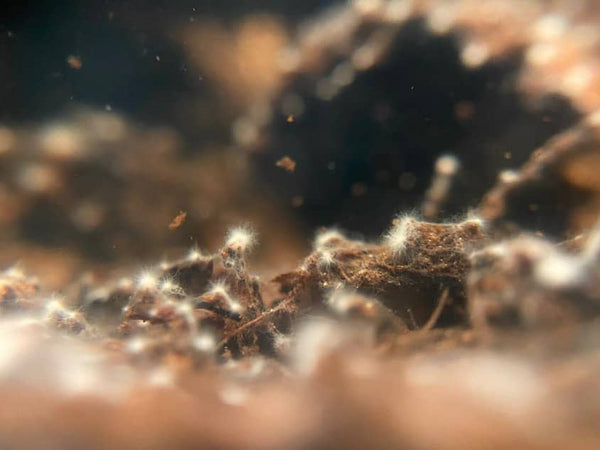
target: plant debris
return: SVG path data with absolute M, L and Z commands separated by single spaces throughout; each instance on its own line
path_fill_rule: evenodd
M 180 212 L 176 217 L 175 216 L 169 225 L 169 230 L 173 230 L 177 229 L 182 226 L 185 221 L 187 216 L 187 212 L 181 211 Z
M 290 172 L 294 172 L 296 168 L 296 162 L 288 156 L 284 156 L 284 157 L 277 161 L 276 166 L 282 168 L 287 171 Z

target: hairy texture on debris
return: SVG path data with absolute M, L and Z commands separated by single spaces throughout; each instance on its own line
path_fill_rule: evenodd
M 386 243 L 379 245 L 346 240 L 336 237 L 335 244 L 328 249 L 328 265 L 323 264 L 323 251 L 317 250 L 307 257 L 299 269 L 276 277 L 274 281 L 280 284 L 284 302 L 294 302 L 302 309 L 321 304 L 325 290 L 335 287 L 339 283 L 375 296 L 412 328 L 417 328 L 427 321 L 444 289 L 449 288 L 453 303 L 444 313 L 444 320 L 456 323 L 465 318 L 465 300 L 463 280 L 469 269 L 468 252 L 484 244 L 486 237 L 478 222 L 468 222 L 453 224 L 434 224 L 412 220 L 410 227 L 414 227 L 408 234 L 401 253 Z

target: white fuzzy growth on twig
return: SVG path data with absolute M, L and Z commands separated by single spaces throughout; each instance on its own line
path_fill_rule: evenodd
M 163 293 L 171 295 L 186 295 L 183 289 L 170 278 L 164 278 L 160 283 L 160 289 Z
M 391 230 L 384 236 L 384 244 L 392 250 L 395 255 L 399 255 L 404 252 L 408 240 L 416 222 L 414 218 L 407 216 L 398 219 L 397 224 L 393 226 Z
M 211 297 L 219 297 L 223 299 L 227 305 L 229 311 L 234 313 L 239 314 L 243 313 L 245 309 L 243 305 L 239 302 L 234 299 L 230 294 L 225 284 L 221 282 L 216 283 L 212 284 L 211 289 L 204 294 L 205 295 Z
M 136 288 L 139 290 L 153 290 L 157 289 L 159 282 L 157 277 L 152 272 L 148 271 L 144 271 L 137 277 L 136 284 Z
M 347 238 L 338 230 L 334 229 L 328 229 L 323 231 L 318 232 L 315 238 L 314 243 L 314 248 L 317 250 L 321 250 L 327 247 L 335 246 L 336 242 L 342 241 Z
M 257 242 L 256 233 L 252 229 L 247 226 L 241 226 L 230 229 L 227 235 L 225 246 L 233 249 L 243 254 L 250 252 L 255 246 Z
M 203 254 L 202 253 L 198 248 L 194 247 L 193 248 L 189 250 L 187 254 L 185 259 L 188 261 L 192 262 L 197 261 L 203 258 Z
M 470 210 L 467 214 L 467 215 L 466 219 L 461 223 L 464 224 L 474 224 L 478 226 L 479 228 L 484 229 L 486 226 L 486 222 L 484 218 L 477 214 L 477 212 L 473 210 Z
M 319 251 L 318 254 L 317 265 L 320 270 L 326 270 L 328 269 L 334 264 L 335 260 L 334 255 L 331 251 L 327 250 L 322 250 L 324 251 Z

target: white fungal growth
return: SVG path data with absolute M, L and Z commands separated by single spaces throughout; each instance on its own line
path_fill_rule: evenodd
M 398 219 L 396 224 L 392 228 L 385 236 L 384 240 L 384 244 L 392 250 L 394 254 L 399 255 L 404 252 L 409 237 L 414 228 L 416 221 L 413 217 L 406 216 Z
M 148 271 L 144 271 L 137 277 L 136 284 L 136 288 L 139 290 L 154 290 L 158 288 L 159 282 L 156 276 L 152 272 Z
M 160 290 L 163 291 L 169 292 L 177 288 L 177 285 L 174 283 L 169 279 L 164 279 L 160 284 Z
M 337 242 L 342 241 L 346 239 L 344 235 L 338 230 L 334 229 L 326 229 L 328 230 L 321 231 L 317 233 L 314 242 L 314 247 L 316 250 L 320 250 L 326 247 L 334 246 Z
M 320 270 L 326 270 L 328 269 L 334 264 L 335 260 L 333 252 L 332 252 L 328 250 L 322 250 L 324 251 L 319 251 L 318 254 L 317 265 Z
M 184 319 L 190 327 L 190 328 L 195 329 L 196 325 L 196 321 L 194 315 L 194 309 L 191 303 L 183 301 L 185 302 L 180 302 L 176 304 L 175 309 L 178 314 L 184 318 Z
M 187 254 L 185 259 L 188 261 L 192 262 L 197 261 L 203 258 L 203 254 L 202 253 L 198 248 L 194 247 L 193 248 L 189 250 Z
M 226 285 L 220 282 L 212 284 L 211 289 L 204 294 L 208 297 L 212 297 L 214 298 L 219 297 L 225 301 L 226 306 L 229 311 L 237 314 L 241 314 L 245 309 L 243 305 L 234 299 L 232 297 L 227 289 Z
M 216 282 L 211 285 L 211 289 L 205 293 L 207 294 L 205 295 L 217 295 L 221 296 L 227 300 L 227 301 L 231 301 L 231 298 L 225 284 L 221 282 Z
M 186 295 L 183 289 L 170 278 L 164 278 L 160 283 L 159 287 L 162 292 L 169 295 Z
M 485 219 L 478 215 L 476 211 L 472 210 L 470 210 L 467 214 L 467 215 L 466 219 L 461 223 L 464 224 L 472 224 L 477 226 L 482 229 L 486 227 L 486 223 Z
M 47 315 L 51 315 L 57 313 L 62 313 L 66 311 L 66 308 L 64 307 L 62 299 L 61 299 L 57 297 L 53 297 L 51 300 L 46 303 L 45 308 Z
M 245 257 L 253 248 L 256 244 L 256 235 L 248 226 L 242 226 L 231 229 L 228 233 L 225 245 L 221 252 L 222 261 L 225 267 L 234 269 L 240 276 L 245 270 Z
M 256 244 L 257 240 L 255 232 L 247 226 L 241 226 L 230 229 L 227 235 L 226 242 L 226 247 L 231 248 L 237 251 L 243 255 L 244 254 L 252 250 Z

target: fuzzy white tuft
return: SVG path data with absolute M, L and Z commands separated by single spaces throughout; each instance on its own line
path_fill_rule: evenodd
M 203 255 L 201 251 L 197 248 L 195 247 L 191 249 L 190 249 L 187 254 L 185 259 L 188 261 L 193 262 L 202 259 Z
M 161 280 L 159 287 L 162 293 L 169 295 L 182 296 L 186 295 L 184 289 L 176 283 L 169 277 L 168 277 Z
M 335 229 L 326 229 L 328 230 L 321 231 L 317 233 L 314 242 L 314 248 L 318 250 L 334 245 L 336 241 L 345 240 L 345 236 L 339 231 Z
M 253 249 L 257 242 L 257 238 L 255 232 L 249 227 L 244 225 L 230 229 L 227 235 L 226 242 L 226 246 L 230 247 L 243 253 L 247 253 Z
M 384 242 L 397 256 L 403 253 L 406 247 L 407 241 L 411 233 L 416 222 L 414 218 L 407 216 L 398 219 L 397 224 L 385 235 Z
M 467 214 L 467 216 L 463 223 L 464 224 L 473 224 L 478 226 L 479 228 L 484 229 L 486 226 L 486 222 L 484 218 L 477 214 L 477 212 L 473 210 L 470 210 Z
M 212 284 L 211 289 L 207 291 L 205 295 L 218 296 L 222 297 L 225 301 L 230 311 L 237 314 L 241 314 L 245 310 L 244 306 L 233 298 L 230 294 L 225 284 L 221 282 L 217 282 Z
M 157 277 L 152 272 L 148 271 L 144 271 L 137 277 L 136 284 L 136 288 L 142 290 L 153 290 L 157 289 L 159 283 Z
M 334 255 L 331 251 L 327 250 L 326 250 L 318 252 L 318 256 L 317 265 L 320 270 L 326 270 L 328 269 L 334 264 L 335 260 Z
M 218 281 L 211 284 L 211 286 L 210 290 L 206 292 L 206 294 L 211 295 L 220 295 L 229 300 L 230 296 L 226 285 L 222 282 Z
M 57 313 L 61 313 L 66 311 L 64 304 L 62 299 L 55 296 L 53 296 L 53 298 L 46 303 L 45 308 L 47 314 L 50 315 Z

